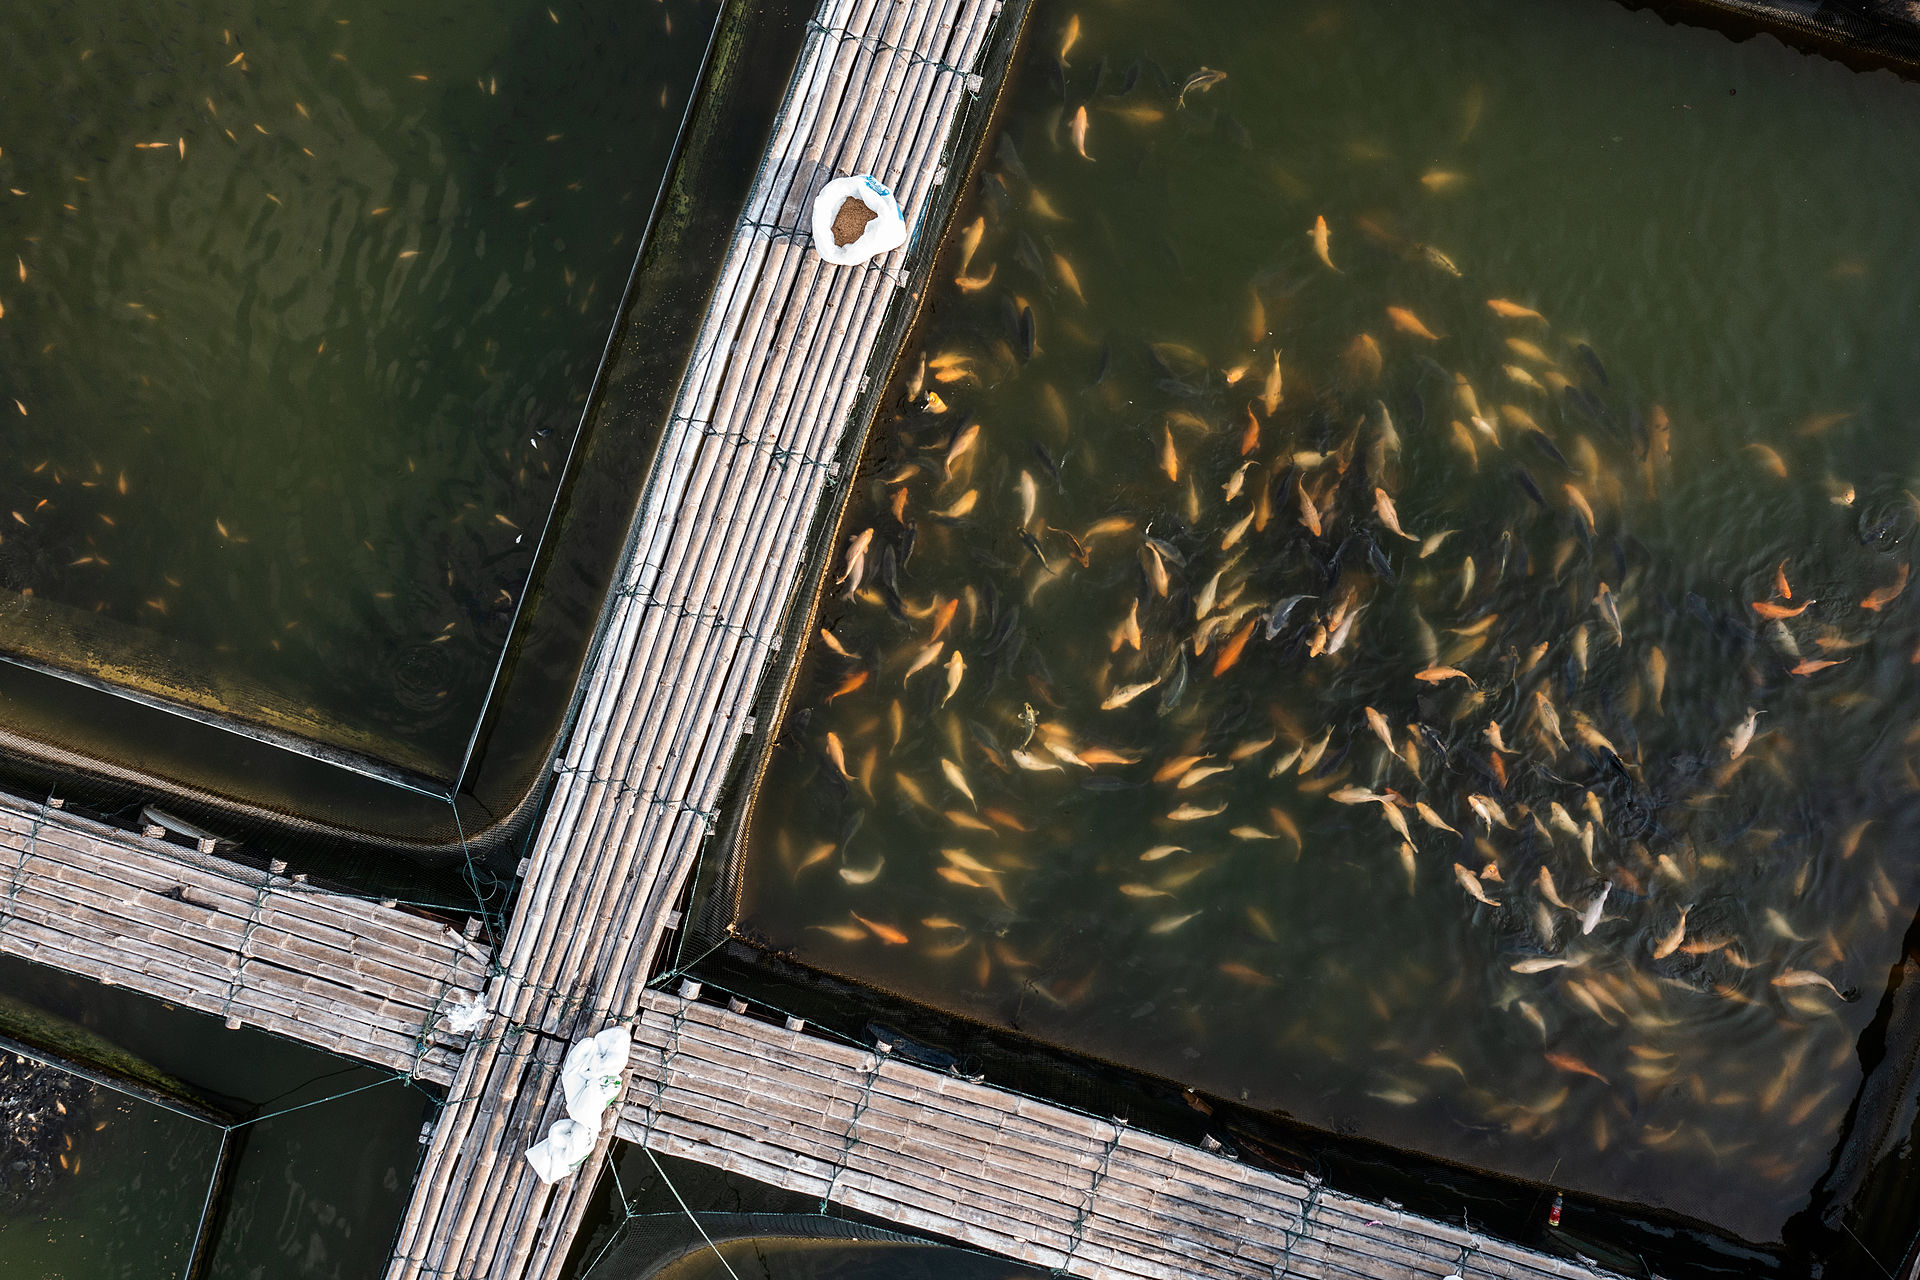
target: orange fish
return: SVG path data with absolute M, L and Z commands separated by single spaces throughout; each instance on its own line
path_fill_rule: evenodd
M 1560 1070 L 1575 1074 L 1588 1076 L 1600 1081 L 1604 1084 L 1611 1084 L 1608 1079 L 1575 1057 L 1560 1053 L 1550 1052 L 1543 1055 L 1548 1064 Z
M 1212 674 L 1217 677 L 1233 666 L 1239 660 L 1259 619 L 1256 617 L 1247 621 L 1231 638 L 1218 654 L 1212 669 Z
M 1297 490 L 1297 494 L 1300 511 L 1300 523 L 1304 526 L 1317 538 L 1322 535 L 1322 525 L 1320 515 L 1316 505 L 1303 486 Z
M 952 621 L 959 605 L 959 598 L 955 597 L 941 605 L 935 615 L 935 626 L 929 640 L 939 640 Z
M 910 940 L 907 934 L 894 927 L 869 920 L 856 913 L 850 912 L 854 919 L 864 926 L 882 942 L 891 945 L 906 945 Z
M 1381 375 L 1384 365 L 1383 356 L 1376 341 L 1370 334 L 1362 333 L 1355 338 L 1344 353 L 1343 362 L 1348 379 L 1357 384 L 1368 384 L 1377 380 Z
M 1744 446 L 1745 451 L 1752 452 L 1764 468 L 1779 478 L 1787 478 L 1789 471 L 1787 465 L 1778 452 L 1763 444 L 1754 443 Z
M 1489 299 L 1487 305 L 1497 314 L 1505 318 L 1526 318 L 1540 320 L 1544 322 L 1546 318 L 1539 312 L 1504 299 Z
M 1269 987 L 1274 985 L 1273 979 L 1237 961 L 1225 961 L 1218 966 L 1219 972 L 1253 986 Z
M 1258 448 L 1260 437 L 1259 422 L 1250 404 L 1247 410 L 1248 424 L 1243 431 L 1240 443 L 1240 456 L 1245 457 Z
M 1415 679 L 1425 683 L 1438 683 L 1457 678 L 1468 680 L 1471 684 L 1471 679 L 1465 672 L 1451 666 L 1434 666 L 1415 673 Z
M 1784 571 L 1789 560 L 1783 560 L 1776 569 L 1774 584 L 1776 593 L 1784 599 L 1792 599 L 1792 589 Z
M 950 882 L 966 887 L 978 889 L 986 887 L 959 869 L 951 866 L 942 866 L 936 869 L 939 875 Z
M 1164 442 L 1161 457 L 1161 468 L 1167 475 L 1170 481 L 1178 482 L 1179 474 L 1179 460 L 1169 428 L 1163 427 Z
M 1808 676 L 1818 672 L 1841 664 L 1847 660 L 1810 659 L 1799 663 L 1791 669 L 1791 674 L 1797 676 Z
M 866 684 L 869 678 L 870 672 L 866 670 L 861 670 L 850 677 L 830 694 L 827 699 L 828 704 L 844 695 L 854 692 Z
M 1898 569 L 1894 583 L 1874 590 L 1861 601 L 1861 608 L 1871 611 L 1878 611 L 1902 594 L 1907 584 L 1909 576 L 1909 567 L 1903 563 Z
M 1025 833 L 1030 832 L 1032 828 L 1010 813 L 1004 810 L 996 808 L 982 809 L 982 816 L 999 826 Z
M 1814 602 L 1809 600 L 1795 607 L 1790 607 L 1771 602 L 1756 601 L 1751 604 L 1752 609 L 1761 616 L 1768 619 L 1782 619 L 1798 617 Z
M 1440 336 L 1430 331 L 1416 315 L 1407 309 L 1395 306 L 1388 306 L 1385 311 L 1391 323 L 1402 332 L 1431 341 L 1438 341 Z

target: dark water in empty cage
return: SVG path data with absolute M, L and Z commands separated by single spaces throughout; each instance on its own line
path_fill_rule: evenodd
M 713 0 L 388 5 L 211 1 L 160 5 L 14 3 L 0 15 L 0 251 L 0 647 L 9 653 L 445 777 L 456 768 L 485 700 L 716 15 Z
M 1920 91 L 1756 42 L 1740 45 L 1600 3 L 1440 5 L 1041 4 L 1001 131 L 956 222 L 930 311 L 855 483 L 819 622 L 753 816 L 738 931 L 829 970 L 1296 1118 L 1473 1166 L 1684 1214 L 1763 1243 L 1810 1200 L 1863 1078 L 1857 1040 L 1896 967 L 1920 891 L 1918 587 L 1905 588 L 1920 501 L 1911 415 L 1920 397 L 1920 249 L 1911 234 Z

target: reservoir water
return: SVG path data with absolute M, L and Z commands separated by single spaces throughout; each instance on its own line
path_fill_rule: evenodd
M 1340 1134 L 1706 1226 L 1784 1257 L 1862 1223 L 1847 1201 L 1876 1162 L 1899 1159 L 1912 1084 L 1878 1070 L 1898 1030 L 1920 874 L 1920 633 L 1908 577 L 1920 502 L 1910 406 L 1920 401 L 1920 253 L 1909 214 L 1920 185 L 1920 89 L 1754 40 L 1743 44 L 1596 0 L 1532 4 L 1041 4 L 922 317 L 855 477 L 782 725 L 751 809 L 734 931 L 749 941 L 892 993 Z
M 0 406 L 0 647 L 10 659 L 445 781 L 457 777 L 493 684 L 720 7 L 712 0 L 615 5 L 585 0 L 406 5 L 223 0 L 140 7 L 27 2 L 0 13 Z

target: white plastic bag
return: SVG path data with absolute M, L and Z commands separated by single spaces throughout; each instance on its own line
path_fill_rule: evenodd
M 471 1033 L 484 1023 L 489 1014 L 486 998 L 483 993 L 476 993 L 470 1000 L 465 995 L 457 996 L 450 1002 L 444 1015 L 445 1026 L 454 1034 L 459 1035 Z
M 525 1156 L 542 1182 L 550 1185 L 572 1174 L 592 1151 L 596 1141 L 597 1129 L 570 1119 L 560 1119 L 550 1127 L 547 1137 L 527 1150 Z
M 570 1047 L 563 1063 L 561 1080 L 569 1117 L 597 1133 L 605 1111 L 619 1095 L 631 1048 L 631 1036 L 628 1027 L 614 1026 Z
M 836 265 L 856 265 L 905 244 L 908 233 L 898 203 L 888 187 L 869 174 L 836 178 L 827 184 L 816 198 L 811 215 L 815 249 L 825 260 Z

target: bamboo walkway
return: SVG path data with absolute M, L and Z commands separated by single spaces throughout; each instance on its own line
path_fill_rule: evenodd
M 396 906 L 317 890 L 298 878 L 257 870 L 171 843 L 156 835 L 137 835 L 67 813 L 54 802 L 36 807 L 9 800 L 0 806 L 0 950 L 223 1018 L 229 1027 L 249 1025 L 442 1086 L 451 1084 L 465 1042 L 441 1024 L 450 1002 L 475 999 L 486 986 L 491 954 L 464 931 Z
M 1147 1280 L 1274 1280 L 1279 1276 L 1345 1276 L 1351 1280 L 1398 1280 L 1412 1276 L 1542 1280 L 1611 1274 L 1284 1176 L 1089 1115 L 952 1077 L 697 1000 L 698 984 L 684 983 L 681 995 L 647 991 L 635 1026 L 632 1079 L 617 1122 L 620 1138 L 764 1182 L 1064 1274 Z
M 811 197 L 834 175 L 870 172 L 892 186 L 914 230 L 938 181 L 958 108 L 981 84 L 973 72 L 1000 6 L 993 0 L 826 0 L 816 17 L 708 311 L 636 521 L 635 538 L 531 858 L 502 956 L 496 1019 L 465 1056 L 405 1217 L 388 1279 L 556 1277 L 593 1193 L 607 1138 L 581 1175 L 550 1189 L 537 1182 L 521 1154 L 560 1112 L 554 1077 L 568 1041 L 635 1015 L 668 917 L 710 823 L 723 772 L 751 724 L 749 713 L 800 567 L 797 551 L 820 504 L 893 291 L 905 284 L 897 252 L 863 268 L 832 268 L 811 251 Z
M 1529 1280 L 1608 1275 L 1458 1227 L 1374 1204 L 1101 1119 L 942 1074 L 689 998 L 698 988 L 684 983 L 681 995 L 647 992 L 636 1026 L 631 1080 L 618 1123 L 619 1137 L 855 1210 L 1064 1274 L 1155 1280 L 1347 1276 L 1351 1280 L 1453 1276 Z

